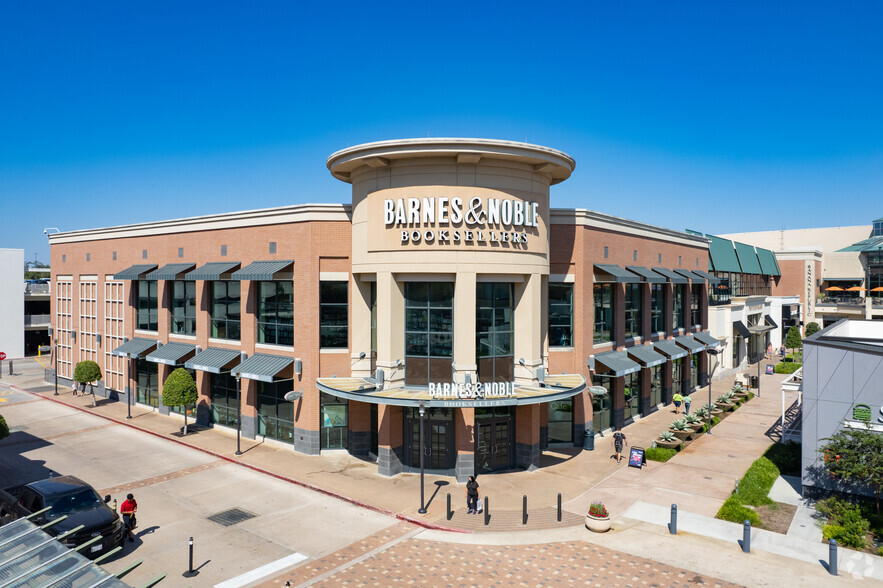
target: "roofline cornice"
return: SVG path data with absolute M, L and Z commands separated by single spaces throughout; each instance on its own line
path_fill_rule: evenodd
M 605 214 L 585 209 L 567 209 L 555 208 L 550 210 L 550 224 L 571 224 L 607 230 L 622 232 L 695 246 L 708 249 L 710 240 L 706 237 L 647 224 L 641 222 Z

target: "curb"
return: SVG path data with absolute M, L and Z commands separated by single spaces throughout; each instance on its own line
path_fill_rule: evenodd
M 434 530 L 446 532 L 472 534 L 471 530 L 461 529 L 439 525 L 357 500 L 295 479 L 289 478 L 271 471 L 229 457 L 210 450 L 191 445 L 181 440 L 168 437 L 164 435 L 106 415 L 90 411 L 82 407 L 71 405 L 44 394 L 27 390 L 11 384 L 6 384 L 11 388 L 23 393 L 35 395 L 39 398 L 57 403 L 68 407 L 130 428 L 189 448 L 228 462 L 277 479 L 342 501 L 377 513 L 430 530 Z

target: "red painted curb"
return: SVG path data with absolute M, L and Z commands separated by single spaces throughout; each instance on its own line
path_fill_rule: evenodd
M 310 490 L 383 515 L 431 530 L 435 530 L 459 533 L 472 533 L 471 530 L 461 529 L 439 525 L 356 500 L 316 486 L 311 484 L 290 478 L 209 450 L 192 445 L 180 440 L 166 436 L 144 428 L 138 427 L 131 423 L 98 413 L 90 411 L 85 408 L 74 405 L 70 405 L 62 401 L 38 392 L 34 392 L 12 385 L 8 385 L 20 392 L 31 394 L 43 399 L 52 401 L 63 405 L 151 435 L 196 450 L 224 461 L 250 469 L 254 471 Z

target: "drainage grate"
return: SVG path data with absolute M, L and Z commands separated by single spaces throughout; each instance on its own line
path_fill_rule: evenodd
M 215 522 L 226 527 L 231 526 L 256 517 L 257 515 L 239 508 L 233 508 L 215 514 L 208 517 L 208 520 Z

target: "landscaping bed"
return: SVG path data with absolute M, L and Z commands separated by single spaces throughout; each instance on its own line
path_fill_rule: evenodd
M 772 504 L 760 506 L 755 508 L 764 529 L 786 535 L 797 509 L 795 505 L 777 502 Z
M 816 509 L 826 517 L 826 523 L 823 527 L 823 543 L 835 538 L 840 546 L 872 554 L 883 556 L 883 515 L 877 515 L 874 501 L 860 498 L 853 498 L 847 500 L 835 495 L 817 502 Z

